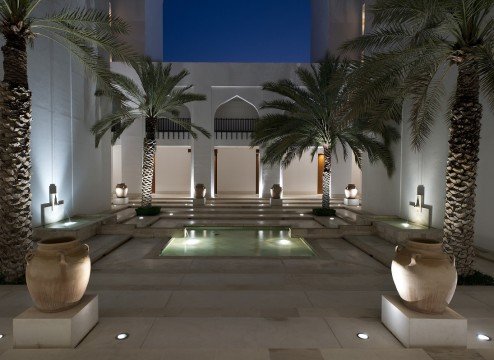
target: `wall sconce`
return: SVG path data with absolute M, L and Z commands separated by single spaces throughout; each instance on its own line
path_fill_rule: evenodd
M 53 210 L 55 205 L 58 205 L 57 193 L 57 189 L 55 184 L 50 184 L 49 187 L 49 202 Z

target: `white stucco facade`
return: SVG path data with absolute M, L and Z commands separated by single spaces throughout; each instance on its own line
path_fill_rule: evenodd
M 110 208 L 111 190 L 111 151 L 109 139 L 105 139 L 97 150 L 95 147 L 94 138 L 90 132 L 91 127 L 102 113 L 110 110 L 108 102 L 94 96 L 95 88 L 94 82 L 88 79 L 83 68 L 77 60 L 71 57 L 67 50 L 45 38 L 37 37 L 33 48 L 28 48 L 28 73 L 29 85 L 32 92 L 32 131 L 31 135 L 32 175 L 31 181 L 33 225 L 38 227 L 41 223 L 41 205 L 49 201 L 49 185 L 54 183 L 57 187 L 59 200 L 64 200 L 66 216 L 101 212 Z M 63 1 L 44 2 L 37 12 L 44 14 L 54 9 L 66 5 Z M 73 1 L 74 5 L 106 9 L 107 1 L 80 1 Z
M 205 184 L 210 195 L 215 196 L 215 184 L 218 184 L 217 194 L 226 193 L 255 194 L 255 150 L 249 149 L 250 141 L 245 135 L 232 138 L 214 136 L 214 118 L 253 118 L 266 114 L 267 110 L 260 109 L 262 102 L 273 97 L 271 93 L 262 90 L 261 85 L 265 82 L 287 78 L 297 82 L 296 69 L 307 64 L 239 63 L 173 63 L 173 71 L 177 72 L 184 68 L 188 69 L 190 74 L 182 85 L 193 85 L 193 91 L 207 95 L 207 101 L 191 103 L 187 105 L 192 122 L 207 129 L 213 136 L 209 139 L 201 135 L 196 139 L 158 139 L 158 147 L 191 147 L 191 163 L 184 163 L 170 160 L 170 166 L 183 174 L 185 166 L 191 166 L 191 192 L 194 184 L 201 183 Z M 270 187 L 274 184 L 288 182 L 289 186 L 286 192 L 295 195 L 317 195 L 317 156 L 313 163 L 308 155 L 303 157 L 302 164 L 297 160 L 287 169 L 260 164 L 259 175 L 260 196 L 268 197 Z M 118 177 L 121 172 L 121 179 L 113 179 L 113 183 L 124 182 L 128 185 L 131 193 L 138 193 L 140 189 L 140 168 L 142 161 L 142 143 L 144 135 L 144 122 L 134 124 L 124 133 L 118 143 L 118 150 L 114 151 L 114 168 L 122 169 L 114 172 Z M 340 161 L 334 164 L 333 173 L 333 194 L 342 195 L 347 184 L 351 182 L 360 182 L 360 173 L 355 171 L 355 165 L 352 157 L 344 161 L 341 156 Z M 111 63 L 112 70 L 136 78 L 134 71 L 123 63 Z M 218 150 L 218 178 L 215 183 L 214 150 Z M 236 161 L 242 175 L 238 176 L 232 163 Z M 157 168 L 156 181 L 162 183 L 160 169 Z M 171 188 L 160 187 L 159 192 L 173 192 Z M 238 184 L 236 191 L 234 183 Z

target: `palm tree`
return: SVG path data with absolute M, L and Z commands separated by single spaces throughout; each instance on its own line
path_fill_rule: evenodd
M 328 55 L 324 61 L 317 65 L 313 64 L 309 69 L 301 67 L 295 71 L 302 85 L 302 87 L 287 79 L 263 84 L 263 89 L 284 97 L 279 99 L 264 102 L 261 108 L 275 110 L 259 119 L 252 137 L 251 146 L 260 146 L 265 148 L 262 162 L 274 165 L 280 162 L 285 169 L 295 157 L 301 157 L 305 151 L 311 150 L 313 159 L 319 147 L 323 147 L 324 157 L 322 207 L 329 210 L 331 194 L 331 169 L 333 158 L 338 159 L 336 150 L 338 144 L 342 145 L 344 160 L 348 155 L 348 149 L 352 152 L 359 167 L 361 166 L 363 154 L 367 154 L 371 162 L 382 161 L 390 174 L 395 167 L 388 145 L 398 135 L 392 126 L 383 126 L 380 132 L 374 131 L 366 117 L 349 118 L 350 110 L 348 106 L 349 92 L 345 82 L 348 74 L 357 64 Z
M 50 39 L 68 50 L 90 70 L 100 78 L 106 78 L 107 64 L 98 54 L 97 46 L 122 59 L 129 59 L 132 55 L 130 48 L 120 43 L 117 39 L 118 35 L 126 33 L 128 29 L 126 24 L 120 19 L 111 17 L 107 12 L 90 9 L 68 8 L 40 17 L 34 15 L 35 11 L 45 0 L 1 0 L 0 5 L 0 16 L 1 20 L 0 31 L 6 40 L 2 47 L 4 78 L 0 85 L 2 117 L 0 127 L 0 246 L 1 260 L 0 271 L 6 282 L 16 282 L 24 276 L 25 263 L 24 256 L 32 246 L 32 225 L 30 180 L 31 176 L 30 133 L 32 116 L 31 111 L 31 93 L 29 89 L 27 70 L 28 70 L 27 45 L 34 44 L 35 40 L 41 37 Z
M 494 19 L 492 15 L 494 8 L 494 0 L 377 0 L 371 11 L 374 16 L 372 31 L 344 45 L 344 50 L 365 52 L 364 64 L 354 75 L 351 86 L 358 92 L 353 102 L 355 112 L 365 112 L 374 109 L 377 116 L 387 117 L 385 110 L 375 99 L 388 98 L 388 109 L 401 112 L 404 99 L 410 100 L 411 109 L 408 120 L 411 131 L 411 142 L 414 149 L 419 150 L 428 136 L 438 110 L 446 94 L 443 81 L 449 74 L 455 75 L 456 83 L 451 94 L 448 108 L 449 126 L 449 151 L 446 170 L 446 193 L 443 242 L 447 251 L 451 251 L 455 256 L 459 276 L 467 276 L 473 274 L 475 195 L 482 109 L 478 98 L 481 90 L 494 109 Z
M 203 95 L 190 92 L 192 85 L 177 88 L 178 84 L 189 74 L 187 70 L 183 70 L 175 75 L 171 75 L 171 64 L 154 63 L 147 58 L 133 65 L 141 84 L 139 84 L 124 75 L 114 74 L 111 86 L 115 92 L 120 93 L 119 101 L 120 107 L 117 111 L 104 117 L 93 126 L 92 131 L 95 135 L 97 147 L 104 134 L 113 127 L 112 143 L 113 145 L 123 132 L 136 120 L 145 120 L 145 135 L 143 147 L 142 180 L 141 191 L 142 200 L 141 207 L 151 206 L 152 183 L 154 170 L 154 163 L 156 148 L 156 132 L 159 119 L 168 119 L 180 125 L 190 132 L 194 139 L 198 136 L 193 130 L 197 130 L 209 138 L 209 132 L 198 126 L 178 118 L 180 109 L 186 104 L 195 101 L 202 101 L 207 98 Z

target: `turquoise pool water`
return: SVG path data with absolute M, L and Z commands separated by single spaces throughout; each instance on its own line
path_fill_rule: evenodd
M 160 256 L 214 256 L 261 257 L 310 257 L 315 256 L 314 252 L 306 242 L 301 238 L 293 238 L 289 237 L 289 228 L 243 228 L 223 227 L 219 228 L 203 227 L 193 227 L 185 229 L 186 237 L 176 237 L 172 238 L 161 252 Z

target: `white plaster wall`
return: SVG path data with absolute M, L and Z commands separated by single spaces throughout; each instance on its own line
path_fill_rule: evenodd
M 494 188 L 493 184 L 494 174 L 494 163 L 493 159 L 494 149 L 494 141 L 492 140 L 494 136 L 494 110 L 489 107 L 488 103 L 484 99 L 483 104 L 483 117 L 481 133 L 480 155 L 479 157 L 477 186 L 476 207 L 476 224 L 475 228 L 476 236 L 476 242 L 479 247 L 494 250 L 494 235 L 492 223 L 492 205 L 494 202 Z
M 58 198 L 65 201 L 67 215 L 100 212 L 109 209 L 111 193 L 111 157 L 109 140 L 105 138 L 98 149 L 95 149 L 93 137 L 90 133 L 90 129 L 100 114 L 109 110 L 109 103 L 94 96 L 95 87 L 92 81 L 88 80 L 82 67 L 65 49 L 42 37 L 38 37 L 33 48 L 28 48 L 28 73 L 29 83 L 32 93 L 32 112 L 33 116 L 31 137 L 32 173 L 31 183 L 32 199 L 33 225 L 38 226 L 41 222 L 41 204 L 48 202 L 48 188 L 51 183 L 57 184 Z M 63 1 L 43 2 L 37 13 L 44 14 L 58 7 L 67 6 Z M 104 1 L 95 1 L 97 8 L 103 8 L 108 4 Z M 80 0 L 70 4 L 85 6 L 87 2 Z
M 156 193 L 189 193 L 190 189 L 191 167 L 191 160 L 192 156 L 187 147 L 178 147 L 158 146 L 156 154 L 156 163 L 155 172 L 156 185 L 155 187 Z
M 370 164 L 367 156 L 364 156 L 362 167 L 362 209 L 372 213 L 384 215 L 398 215 L 400 211 L 400 185 L 401 163 L 401 142 L 393 144 L 393 151 L 396 169 L 393 175 L 389 177 L 385 168 L 381 163 Z
M 112 156 L 112 190 L 113 192 L 116 186 L 116 185 L 122 182 L 122 146 L 119 144 L 112 146 L 112 152 L 111 150 Z
M 218 194 L 235 193 L 255 194 L 256 188 L 256 150 L 246 147 L 220 147 L 218 150 Z
M 282 170 L 283 182 L 283 191 L 284 195 L 312 195 L 317 194 L 318 170 L 317 153 L 313 162 L 311 157 L 310 152 L 305 152 L 301 159 L 294 159 L 290 165 L 285 169 Z
M 369 166 L 368 162 L 364 165 L 363 178 L 364 195 L 363 208 L 374 213 L 398 215 L 406 219 L 408 211 L 408 204 L 416 199 L 417 186 L 423 185 L 425 190 L 424 203 L 432 207 L 432 226 L 436 228 L 442 228 L 443 224 L 445 195 L 445 177 L 449 135 L 447 122 L 443 115 L 445 113 L 443 104 L 443 111 L 439 113 L 428 139 L 419 153 L 411 149 L 410 142 L 410 132 L 408 123 L 404 122 L 401 127 L 402 141 L 394 146 L 394 153 L 397 164 L 397 170 L 392 178 L 388 178 L 382 166 Z M 487 103 L 483 100 L 483 114 L 477 184 L 475 238 L 476 245 L 487 249 L 494 250 L 494 236 L 492 232 L 492 224 L 491 207 L 494 200 L 494 192 L 491 179 L 494 175 L 494 164 L 491 157 L 494 152 L 494 142 L 490 140 L 494 134 L 494 115 Z M 456 73 L 452 72 L 446 80 L 447 88 L 453 88 Z M 406 120 L 408 107 L 404 106 L 403 116 Z
M 317 155 L 324 153 L 321 147 L 312 162 L 311 151 L 305 152 L 300 161 L 297 157 L 287 168 L 282 171 L 283 177 L 283 181 L 284 193 L 288 195 L 312 195 L 317 194 L 318 170 L 318 164 Z M 356 165 L 353 160 L 353 156 L 344 161 L 341 146 L 338 146 L 337 151 L 339 162 L 333 157 L 331 184 L 332 197 L 339 197 L 343 196 L 345 187 L 350 183 L 354 182 L 360 191 L 361 188 L 361 173 L 358 168 L 355 170 Z

